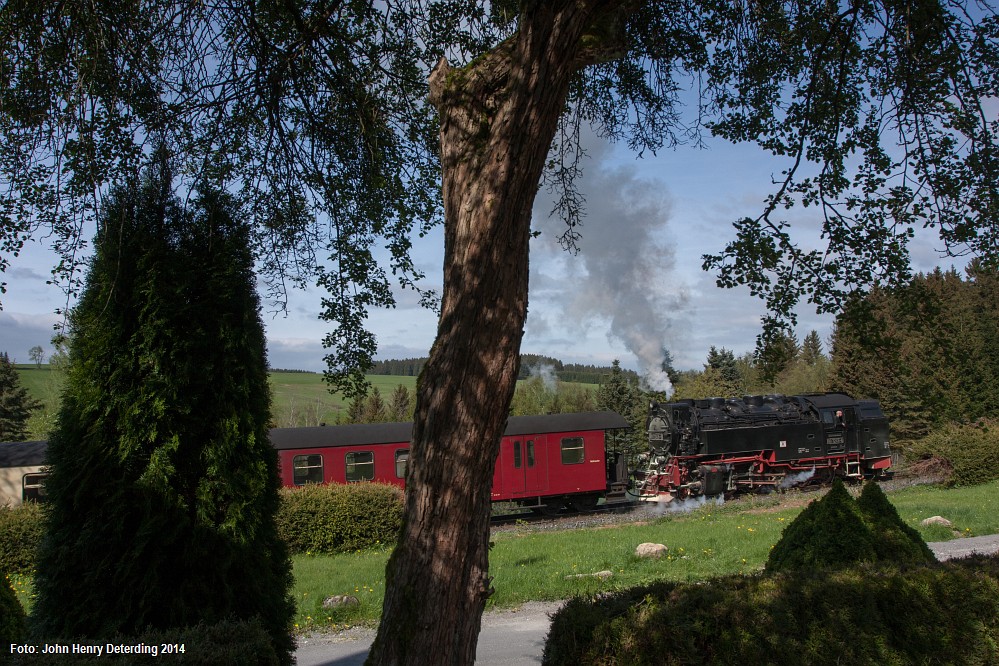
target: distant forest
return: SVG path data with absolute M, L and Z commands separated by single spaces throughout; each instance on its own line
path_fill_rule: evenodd
M 601 366 L 564 363 L 556 358 L 531 354 L 522 354 L 519 379 L 527 379 L 533 376 L 542 376 L 553 371 L 556 378 L 561 381 L 594 384 L 605 383 L 612 371 L 611 366 Z M 377 361 L 368 373 L 374 375 L 418 376 L 427 360 L 427 357 Z M 621 370 L 623 374 L 631 380 L 637 382 L 638 376 L 636 372 L 631 370 Z

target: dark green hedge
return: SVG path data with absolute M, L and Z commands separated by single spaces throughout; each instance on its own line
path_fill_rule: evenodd
M 44 533 L 44 511 L 41 505 L 34 502 L 28 502 L 16 507 L 0 506 L 0 570 L 10 573 L 33 573 L 36 566 L 38 548 Z
M 175 630 L 150 631 L 134 637 L 118 637 L 98 642 L 87 640 L 78 641 L 83 645 L 99 645 L 156 646 L 158 653 L 154 660 L 149 654 L 123 654 L 111 656 L 82 656 L 78 654 L 21 656 L 14 660 L 14 665 L 37 666 L 61 665 L 90 666 L 112 663 L 118 666 L 161 664 L 183 664 L 187 666 L 275 666 L 281 664 L 270 636 L 259 620 L 245 621 L 225 621 L 220 623 Z M 165 644 L 185 647 L 183 653 L 165 653 L 159 649 Z M 72 641 L 61 640 L 58 645 L 71 645 Z
M 542 663 L 552 666 L 628 665 L 767 664 L 881 666 L 892 664 L 948 664 L 974 666 L 999 663 L 999 565 L 994 557 L 973 561 L 895 568 L 884 565 L 861 565 L 850 568 L 803 570 L 770 576 L 733 576 L 702 583 L 662 583 L 634 589 L 593 600 L 573 599 L 554 616 Z
M 394 486 L 374 483 L 310 485 L 296 489 L 282 490 L 281 505 L 276 518 L 279 532 L 292 553 L 330 554 L 355 551 L 395 543 L 402 524 L 404 507 L 402 490 Z

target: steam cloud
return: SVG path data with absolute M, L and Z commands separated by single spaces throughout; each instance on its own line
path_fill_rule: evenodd
M 555 367 L 549 364 L 539 364 L 528 366 L 527 370 L 530 378 L 540 378 L 546 390 L 553 393 L 557 390 L 557 377 Z
M 801 472 L 785 476 L 781 481 L 779 485 L 779 489 L 788 489 L 796 485 L 804 483 L 811 479 L 815 473 L 815 469 L 814 467 L 810 470 Z
M 655 515 L 662 515 L 668 513 L 689 513 L 698 509 L 711 503 L 717 506 L 721 506 L 725 503 L 723 495 L 719 495 L 712 497 L 708 497 L 703 495 L 699 495 L 682 500 L 665 501 L 661 498 L 657 500 L 653 510 Z
M 551 291 L 562 291 L 556 297 L 562 303 L 567 321 L 580 322 L 595 318 L 609 320 L 608 337 L 620 340 L 637 359 L 644 388 L 671 394 L 673 389 L 663 368 L 664 352 L 672 341 L 675 316 L 684 309 L 687 300 L 685 286 L 667 280 L 676 262 L 666 231 L 670 205 L 662 183 L 643 178 L 635 166 L 615 166 L 608 164 L 609 146 L 601 140 L 592 137 L 585 139 L 587 153 L 592 157 L 584 164 L 585 172 L 579 187 L 587 201 L 579 255 L 565 262 L 571 275 L 558 287 L 541 275 L 532 275 L 532 288 L 538 278 Z M 550 257 L 560 251 L 555 241 L 564 226 L 563 221 L 547 216 L 552 207 L 541 191 L 534 214 L 535 226 L 542 230 L 545 249 Z

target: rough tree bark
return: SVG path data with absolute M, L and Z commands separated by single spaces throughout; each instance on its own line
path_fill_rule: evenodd
M 440 113 L 445 227 L 444 289 L 438 335 L 417 387 L 417 404 L 406 495 L 406 521 L 398 546 L 389 563 L 381 624 L 367 664 L 473 664 L 484 605 L 491 591 L 488 569 L 490 491 L 495 462 L 519 368 L 519 352 L 527 310 L 531 211 L 544 165 L 574 74 L 596 56 L 589 30 L 602 24 L 622 2 L 534 2 L 522 13 L 517 34 L 462 69 L 451 69 L 443 59 L 430 75 L 431 99 Z

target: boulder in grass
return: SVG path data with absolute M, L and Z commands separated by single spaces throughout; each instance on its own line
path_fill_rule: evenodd
M 953 527 L 953 523 L 947 519 L 943 517 L 938 515 L 939 516 L 933 516 L 922 520 L 920 524 L 923 526 L 936 525 L 942 525 L 946 527 Z
M 331 609 L 349 607 L 356 607 L 360 605 L 360 601 L 357 597 L 350 595 L 335 595 L 325 598 L 322 604 L 323 608 L 328 610 Z
M 665 557 L 668 549 L 665 545 L 653 543 L 642 543 L 636 548 L 635 555 L 636 557 L 646 559 L 660 559 Z

